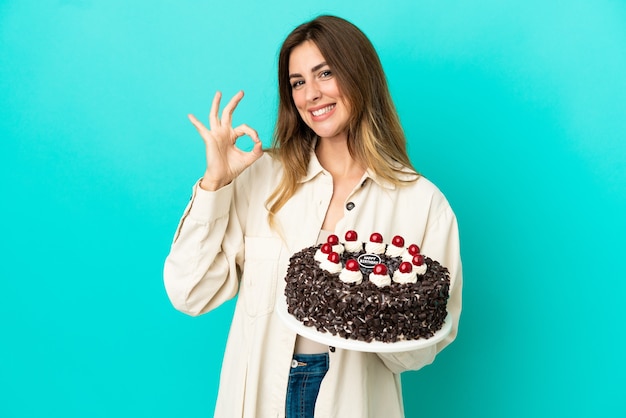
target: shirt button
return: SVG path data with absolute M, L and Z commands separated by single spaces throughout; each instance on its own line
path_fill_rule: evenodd
M 354 209 L 355 205 L 353 202 L 348 202 L 346 205 L 346 209 L 350 211 L 353 209 Z

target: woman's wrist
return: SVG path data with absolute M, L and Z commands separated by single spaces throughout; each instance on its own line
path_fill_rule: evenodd
M 209 180 L 205 177 L 203 177 L 200 182 L 199 184 L 200 188 L 201 188 L 206 191 L 216 191 L 230 183 L 233 180 L 229 181 L 215 181 Z

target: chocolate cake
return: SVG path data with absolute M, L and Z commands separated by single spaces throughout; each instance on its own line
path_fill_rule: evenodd
M 390 342 L 430 338 L 441 328 L 447 315 L 446 307 L 450 283 L 448 270 L 438 262 L 421 254 L 418 246 L 414 244 L 405 247 L 403 237 L 395 236 L 390 244 L 384 244 L 381 235 L 377 233 L 371 234 L 369 242 L 359 242 L 355 231 L 347 231 L 345 242 L 340 243 L 336 235 L 331 235 L 326 243 L 306 248 L 296 253 L 291 257 L 286 277 L 285 293 L 288 312 L 305 325 L 347 339 L 369 342 L 375 341 Z

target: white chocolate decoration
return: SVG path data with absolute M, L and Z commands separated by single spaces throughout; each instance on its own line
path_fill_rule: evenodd
M 336 274 L 341 272 L 342 271 L 342 267 L 341 263 L 334 263 L 327 259 L 324 259 L 320 264 L 320 268 L 321 268 L 327 271 L 332 274 Z
M 360 270 L 354 271 L 349 270 L 345 268 L 340 272 L 339 279 L 345 283 L 350 283 L 361 284 L 363 279 L 362 272 L 361 274 Z
M 395 270 L 393 277 L 393 281 L 400 284 L 407 283 L 416 283 L 417 281 L 417 274 L 416 270 L 417 266 L 413 266 L 413 268 L 411 272 L 407 273 L 403 273 L 399 270 Z
M 344 246 L 342 244 L 332 245 L 332 251 L 338 253 L 339 255 L 343 254 L 344 250 Z
M 366 253 L 373 254 L 382 254 L 385 252 L 386 244 L 382 243 L 378 243 L 372 242 L 370 241 L 365 244 L 365 249 Z
M 392 244 L 391 244 L 387 247 L 386 251 L 386 255 L 393 257 L 398 257 L 402 255 L 404 253 L 405 249 L 404 247 L 399 247 Z
M 363 243 L 360 241 L 347 241 L 344 243 L 344 247 L 346 251 L 355 253 L 363 250 Z
M 404 262 L 412 262 L 413 256 L 408 251 L 408 249 L 404 249 L 401 255 L 403 263 Z
M 413 265 L 413 271 L 417 273 L 415 274 L 421 275 L 425 274 L 427 270 L 427 266 L 425 262 L 424 264 L 423 264 L 419 266 Z
M 315 254 L 314 256 L 314 260 L 315 260 L 320 263 L 321 263 L 326 260 L 327 260 L 328 256 L 329 255 L 324 253 L 320 250 L 322 249 L 318 249 Z
M 391 279 L 389 275 L 387 274 L 376 274 L 372 272 L 369 276 L 369 280 L 376 285 L 376 286 L 381 287 L 389 286 L 391 283 Z

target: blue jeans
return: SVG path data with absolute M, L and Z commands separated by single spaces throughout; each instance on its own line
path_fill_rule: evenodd
M 314 413 L 315 405 L 320 386 L 329 366 L 329 357 L 328 353 L 323 353 L 319 354 L 294 354 L 289 376 L 286 403 L 286 418 L 314 418 Z

